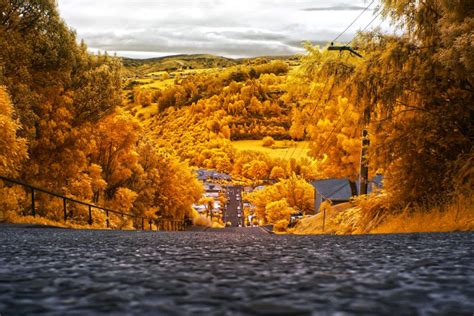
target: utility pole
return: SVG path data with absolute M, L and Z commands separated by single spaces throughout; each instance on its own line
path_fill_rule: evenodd
M 362 135 L 362 140 L 361 157 L 360 164 L 359 187 L 359 195 L 366 195 L 368 192 L 368 155 L 368 148 L 370 144 L 368 133 L 368 127 L 370 122 L 370 118 L 371 114 L 369 105 L 364 109 L 364 115 Z M 358 57 L 363 58 L 363 56 L 351 47 L 346 45 L 342 46 L 335 46 L 332 42 L 328 49 L 330 51 L 348 51 L 352 54 Z
M 368 148 L 370 144 L 368 133 L 368 126 L 370 122 L 370 108 L 368 105 L 364 111 L 364 126 L 362 132 L 362 141 L 361 156 L 360 165 L 359 188 L 359 195 L 366 195 L 368 192 L 368 156 L 367 158 L 368 152 Z

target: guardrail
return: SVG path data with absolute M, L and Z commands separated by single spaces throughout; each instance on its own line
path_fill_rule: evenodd
M 110 226 L 109 214 L 115 214 L 141 220 L 141 229 L 145 231 L 145 221 L 148 220 L 149 226 L 149 230 L 152 230 L 152 222 L 150 219 L 132 214 L 126 213 L 121 212 L 113 210 L 93 204 L 72 198 L 53 192 L 28 184 L 18 180 L 12 179 L 2 176 L 0 176 L 0 180 L 13 184 L 22 186 L 23 187 L 30 191 L 31 199 L 31 215 L 36 217 L 35 200 L 35 192 L 39 192 L 62 199 L 63 201 L 64 222 L 67 222 L 69 215 L 67 211 L 67 206 L 68 202 L 77 204 L 82 205 L 88 207 L 88 222 L 91 226 L 93 222 L 92 211 L 93 209 L 97 209 L 105 212 L 106 218 L 106 225 L 108 229 Z M 161 223 L 157 223 L 157 228 L 168 226 L 161 221 Z M 177 224 L 174 224 L 169 227 L 176 227 L 176 230 L 180 230 L 181 226 Z M 184 221 L 177 221 L 182 223 L 184 226 Z

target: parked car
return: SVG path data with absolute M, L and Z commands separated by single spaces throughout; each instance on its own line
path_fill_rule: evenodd
M 301 213 L 295 213 L 290 216 L 290 221 L 288 227 L 294 227 L 296 225 L 297 221 L 301 219 L 302 217 L 303 219 L 303 214 Z

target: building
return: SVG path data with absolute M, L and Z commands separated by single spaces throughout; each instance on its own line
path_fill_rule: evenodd
M 315 181 L 311 183 L 315 189 L 315 212 L 318 213 L 321 205 L 323 201 L 330 200 L 334 205 L 347 202 L 352 198 L 352 193 L 349 181 L 347 178 L 341 178 L 337 179 L 333 178 L 334 179 L 327 179 Z M 382 188 L 382 182 L 383 178 L 382 175 L 377 175 L 369 182 L 368 191 L 369 193 L 378 189 Z M 359 192 L 359 184 L 357 181 L 356 185 Z
M 232 179 L 229 175 L 212 170 L 203 169 L 199 169 L 195 171 L 198 180 L 202 181 L 204 190 L 203 197 L 211 198 L 213 200 L 212 207 L 210 211 L 214 216 L 221 213 L 224 207 L 218 197 L 225 191 L 225 186 L 215 182 L 225 181 L 229 181 Z M 193 208 L 200 213 L 206 213 L 209 205 L 193 204 Z
M 231 181 L 232 177 L 229 175 L 224 173 L 220 173 L 214 170 L 201 169 L 197 169 L 196 172 L 198 180 L 203 181 L 201 182 L 216 181 Z

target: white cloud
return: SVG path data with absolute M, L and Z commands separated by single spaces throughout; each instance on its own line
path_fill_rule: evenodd
M 368 6 L 364 0 L 334 0 L 272 0 L 221 0 L 112 0 L 58 0 L 61 15 L 69 25 L 77 31 L 79 38 L 83 38 L 91 48 L 132 56 L 149 57 L 175 53 L 209 53 L 232 57 L 266 55 L 286 55 L 301 51 L 300 43 L 305 40 L 316 41 L 330 41 L 352 21 L 359 13 L 358 8 Z M 349 40 L 358 29 L 363 27 L 374 17 L 369 9 L 362 17 L 340 40 Z M 373 25 L 379 25 L 377 20 Z

